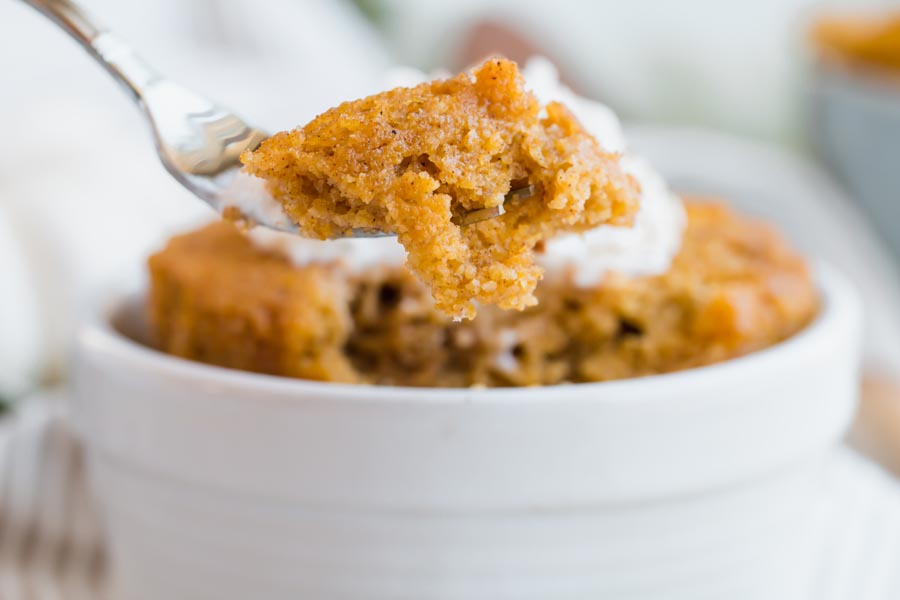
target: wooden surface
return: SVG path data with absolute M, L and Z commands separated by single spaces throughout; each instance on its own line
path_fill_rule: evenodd
M 900 478 L 900 377 L 872 373 L 865 376 L 863 383 L 859 409 L 856 420 L 848 436 L 849 443 L 878 462 L 896 476 Z

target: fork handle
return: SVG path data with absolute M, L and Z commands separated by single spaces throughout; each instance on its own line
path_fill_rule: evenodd
M 138 103 L 143 104 L 144 90 L 153 82 L 161 79 L 160 74 L 137 55 L 131 47 L 112 33 L 108 29 L 92 20 L 80 6 L 70 0 L 22 0 L 27 4 L 48 18 L 72 37 L 123 86 Z

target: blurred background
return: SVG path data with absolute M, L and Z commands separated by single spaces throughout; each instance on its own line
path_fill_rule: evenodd
M 275 131 L 304 122 L 330 105 L 382 89 L 385 70 L 398 63 L 424 69 L 461 69 L 487 54 L 498 52 L 520 61 L 539 53 L 556 62 L 563 80 L 579 93 L 608 103 L 630 125 L 633 146 L 653 159 L 681 191 L 725 194 L 744 209 L 777 220 L 806 253 L 838 263 L 862 288 L 867 305 L 866 392 L 877 428 L 888 428 L 890 435 L 862 437 L 861 443 L 881 447 L 881 439 L 900 440 L 900 394 L 897 385 L 900 361 L 900 67 L 826 65 L 810 40 L 810 27 L 821 14 L 900 14 L 900 1 L 755 0 L 750 2 L 634 0 L 630 1 L 376 0 L 83 0 L 88 10 L 136 46 L 145 58 L 174 79 L 235 108 L 252 122 Z M 20 1 L 0 3 L 0 123 L 5 141 L 0 151 L 0 400 L 10 404 L 36 388 L 65 379 L 66 346 L 84 309 L 102 298 L 106 289 L 140 278 L 144 257 L 170 234 L 211 217 L 207 208 L 170 180 L 158 163 L 138 113 L 110 79 L 72 43 Z

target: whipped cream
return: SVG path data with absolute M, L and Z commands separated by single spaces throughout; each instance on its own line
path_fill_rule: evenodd
M 626 155 L 622 159 L 623 169 L 639 181 L 641 188 L 641 205 L 631 228 L 604 225 L 584 233 L 560 236 L 547 240 L 545 252 L 538 256 L 538 263 L 544 267 L 549 276 L 570 271 L 577 286 L 587 287 L 600 283 L 605 272 L 610 271 L 635 276 L 660 274 L 668 270 L 673 257 L 679 250 L 686 219 L 684 208 L 679 198 L 669 191 L 663 178 L 642 157 Z
M 680 198 L 670 191 L 663 177 L 644 159 L 629 152 L 620 121 L 613 111 L 603 104 L 577 95 L 560 82 L 555 67 L 545 58 L 537 57 L 528 61 L 522 72 L 527 84 L 542 103 L 557 101 L 566 105 L 605 150 L 622 154 L 621 163 L 623 170 L 635 178 L 641 187 L 640 205 L 632 227 L 600 226 L 584 233 L 558 236 L 547 241 L 544 253 L 537 256 L 537 262 L 545 268 L 548 277 L 571 272 L 576 285 L 587 287 L 599 284 L 605 273 L 610 271 L 636 276 L 660 274 L 667 270 L 680 247 L 686 220 L 685 212 Z
M 598 284 L 608 270 L 635 276 L 651 275 L 665 272 L 679 249 L 686 219 L 681 199 L 669 190 L 664 179 L 646 160 L 629 153 L 620 121 L 613 111 L 603 104 L 579 96 L 560 82 L 555 67 L 545 58 L 538 57 L 530 59 L 522 71 L 527 86 L 543 104 L 556 100 L 566 105 L 606 151 L 622 154 L 622 168 L 637 180 L 641 188 L 641 202 L 632 227 L 601 226 L 584 233 L 559 236 L 548 241 L 543 252 L 537 256 L 537 262 L 545 268 L 548 277 L 570 273 L 576 285 L 588 287 Z M 381 264 L 398 265 L 405 263 L 406 252 L 395 238 L 346 239 L 326 241 L 311 240 L 258 227 L 249 232 L 252 241 L 261 247 L 281 250 L 296 264 L 339 261 L 352 271 L 361 271 Z M 288 232 L 292 229 L 278 203 L 267 194 L 261 180 L 242 174 L 233 183 L 227 204 L 236 206 L 245 214 L 262 222 L 277 224 Z M 388 87 L 412 86 L 433 78 L 418 70 L 403 67 L 390 70 L 387 76 Z
M 361 239 L 318 240 L 306 238 L 293 234 L 297 229 L 284 212 L 280 204 L 269 193 L 263 180 L 240 171 L 222 193 L 220 206 L 216 207 L 221 212 L 228 207 L 235 207 L 247 218 L 271 227 L 253 227 L 248 234 L 250 239 L 257 247 L 280 252 L 289 258 L 294 264 L 301 265 L 312 263 L 341 262 L 353 271 L 360 271 L 379 265 L 403 265 L 406 259 L 406 251 L 394 237 L 380 237 Z
M 316 240 L 285 233 L 262 227 L 255 227 L 248 234 L 252 242 L 259 247 L 280 252 L 289 258 L 295 265 L 303 265 L 313 263 L 342 262 L 352 272 L 361 272 L 379 265 L 399 266 L 405 263 L 407 254 L 404 248 L 395 237 L 347 238 L 328 240 Z
M 296 232 L 297 228 L 284 211 L 281 205 L 267 190 L 265 181 L 240 170 L 219 194 L 214 207 L 218 212 L 222 213 L 228 208 L 236 208 L 245 218 L 258 223 L 264 223 L 269 227 L 288 232 Z M 258 226 L 255 230 L 263 229 Z

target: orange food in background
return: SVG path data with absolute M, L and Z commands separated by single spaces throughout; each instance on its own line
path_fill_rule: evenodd
M 856 65 L 896 70 L 900 71 L 900 11 L 877 16 L 868 15 L 844 16 L 830 15 L 821 17 L 813 26 L 811 34 L 812 39 L 825 59 L 846 62 Z

